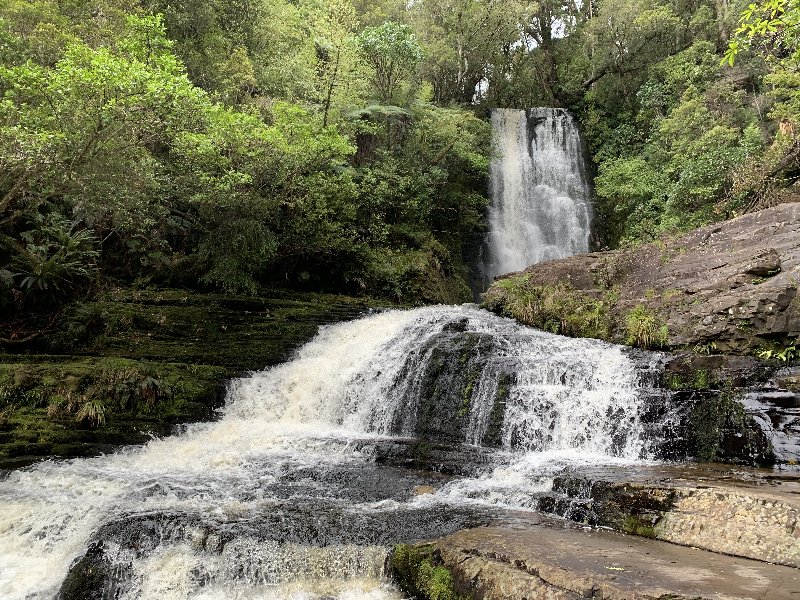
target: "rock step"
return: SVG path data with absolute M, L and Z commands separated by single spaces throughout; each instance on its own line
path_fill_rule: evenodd
M 553 490 L 538 501 L 540 511 L 589 525 L 607 527 L 622 532 L 716 552 L 794 567 L 800 567 L 800 480 L 789 476 L 782 478 L 711 482 L 703 479 L 673 479 L 669 477 L 648 481 L 655 473 L 640 472 L 633 474 L 611 470 L 593 475 L 562 475 L 554 478 Z
M 512 598 L 566 600 L 582 598 L 624 599 L 737 598 L 758 598 L 762 600 L 797 599 L 800 595 L 800 570 L 717 554 L 694 548 L 686 548 L 659 541 L 607 531 L 578 529 L 542 519 L 537 525 L 529 522 L 463 530 L 435 541 L 435 559 L 452 573 L 456 591 L 475 600 L 504 600 Z

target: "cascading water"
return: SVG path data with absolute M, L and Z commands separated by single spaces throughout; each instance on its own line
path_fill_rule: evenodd
M 597 341 L 565 338 L 533 330 L 467 305 L 385 312 L 325 328 L 290 362 L 233 382 L 220 421 L 189 426 L 183 433 L 109 456 L 41 464 L 7 474 L 0 482 L 0 597 L 9 600 L 89 597 L 132 599 L 371 598 L 401 598 L 382 578 L 384 559 L 392 543 L 435 536 L 483 522 L 503 508 L 530 508 L 557 468 L 565 464 L 629 464 L 647 458 L 655 441 L 646 429 L 645 406 L 658 366 L 659 355 L 632 355 L 621 347 Z M 452 479 L 386 464 L 386 448 L 401 448 L 408 438 L 482 450 L 488 458 L 471 476 Z M 414 489 L 436 487 L 436 493 L 416 496 Z
M 590 227 L 590 190 L 578 127 L 572 115 L 563 109 L 536 108 L 526 111 L 511 109 L 495 109 L 491 117 L 496 157 L 491 163 L 490 178 L 491 205 L 488 213 L 489 230 L 483 268 L 485 285 L 498 275 L 521 270 L 534 263 L 561 258 L 588 251 Z

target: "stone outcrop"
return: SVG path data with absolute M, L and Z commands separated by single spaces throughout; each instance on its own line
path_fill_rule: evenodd
M 784 354 L 800 335 L 800 203 L 785 204 L 692 231 L 685 235 L 633 248 L 581 255 L 531 266 L 523 272 L 500 277 L 484 296 L 486 307 L 538 327 L 560 333 L 597 337 L 640 346 L 695 349 L 700 352 L 746 354 L 763 349 Z
M 552 599 L 606 598 L 611 599 L 712 598 L 791 598 L 793 590 L 800 589 L 800 572 L 795 569 L 712 553 L 697 549 L 683 548 L 658 541 L 632 537 L 605 531 L 585 531 L 542 521 L 537 524 L 514 524 L 461 531 L 437 541 L 435 546 L 439 562 L 451 572 L 457 592 L 475 600 L 504 600 L 509 598 Z
M 607 527 L 622 532 L 716 552 L 800 568 L 800 481 L 790 477 L 765 482 L 754 471 L 751 481 L 729 482 L 730 474 L 722 475 L 710 471 L 705 477 L 695 478 L 684 468 L 682 473 L 658 472 L 657 468 L 648 474 L 645 468 L 637 478 L 621 472 L 585 476 L 561 475 L 555 478 L 552 491 L 539 500 L 538 509 L 587 525 Z

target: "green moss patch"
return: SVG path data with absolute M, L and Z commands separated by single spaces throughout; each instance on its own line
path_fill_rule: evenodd
M 56 331 L 42 338 L 32 349 L 38 352 L 52 354 L 85 354 L 222 366 L 235 373 L 259 369 L 288 360 L 295 349 L 315 335 L 320 325 L 358 317 L 372 305 L 364 300 L 341 296 L 276 292 L 268 298 L 259 298 L 192 293 L 181 290 L 116 290 L 104 294 L 97 301 L 75 305 L 66 311 Z
M 394 580 L 404 593 L 417 600 L 468 600 L 468 596 L 462 596 L 456 592 L 452 573 L 442 565 L 432 544 L 416 545 L 408 545 L 402 544 L 394 547 L 389 559 L 390 571 Z
M 321 325 L 358 317 L 368 309 L 367 300 L 338 296 L 276 291 L 266 298 L 191 293 L 183 290 L 141 290 L 119 289 L 106 292 L 95 301 L 76 304 L 65 310 L 54 329 L 24 347 L 11 347 L 18 354 L 0 354 L 0 466 L 18 465 L 47 456 L 87 456 L 110 451 L 121 445 L 143 443 L 155 435 L 169 434 L 177 424 L 211 419 L 224 397 L 225 380 L 290 359 L 296 349 L 315 335 Z
M 222 384 L 228 372 L 222 367 L 179 363 L 158 363 L 110 357 L 95 357 L 51 362 L 45 357 L 26 357 L 27 360 L 0 363 L 0 462 L 40 456 L 84 456 L 108 451 L 122 444 L 142 443 L 152 436 L 169 433 L 176 424 L 213 418 L 213 409 L 222 402 Z

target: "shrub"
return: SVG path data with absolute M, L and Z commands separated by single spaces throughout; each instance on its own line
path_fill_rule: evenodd
M 643 348 L 658 348 L 663 347 L 668 343 L 669 333 L 667 326 L 661 322 L 660 317 L 655 313 L 640 303 L 630 311 L 626 317 L 625 323 L 626 327 L 626 335 L 625 340 L 626 344 Z
M 562 283 L 538 286 L 531 285 L 525 275 L 501 279 L 487 292 L 484 302 L 485 307 L 526 324 L 552 333 L 577 337 L 586 337 L 602 339 L 609 339 L 611 334 L 611 320 L 608 310 L 613 295 L 613 291 L 599 298 L 575 290 L 572 286 Z
M 22 233 L 21 237 L 27 243 L 15 262 L 18 271 L 14 277 L 19 279 L 18 288 L 29 298 L 35 300 L 53 300 L 58 297 L 71 294 L 90 281 L 96 271 L 95 262 L 99 253 L 94 249 L 95 238 L 87 229 L 78 229 L 77 223 L 70 221 L 58 213 L 52 213 L 46 216 L 37 216 L 34 220 L 36 228 Z

